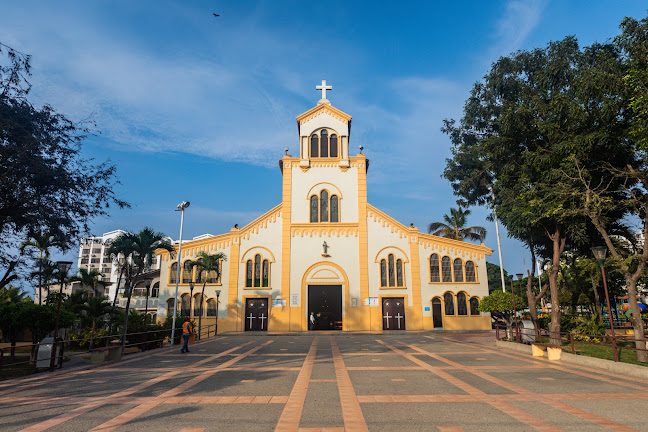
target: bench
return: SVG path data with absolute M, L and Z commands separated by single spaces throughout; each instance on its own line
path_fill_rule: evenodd
M 532 346 L 532 355 L 535 357 L 543 357 L 545 349 L 547 352 L 547 356 L 548 360 L 560 360 L 562 350 L 561 346 L 556 345 L 549 343 L 539 343 L 535 342 L 531 344 Z
M 111 345 L 104 347 L 96 348 L 91 351 L 91 363 L 95 364 L 102 363 L 109 361 L 117 361 L 121 360 L 121 345 Z

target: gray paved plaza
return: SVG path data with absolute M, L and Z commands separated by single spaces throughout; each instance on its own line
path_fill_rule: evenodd
M 187 355 L 168 348 L 131 356 L 118 363 L 0 382 L 0 430 L 51 431 L 265 431 L 432 431 L 449 432 L 472 431 L 633 431 L 648 431 L 646 418 L 647 382 L 599 370 L 553 362 L 495 348 L 491 333 L 424 332 L 420 333 L 382 334 L 317 333 L 305 335 L 225 335 L 195 344 Z

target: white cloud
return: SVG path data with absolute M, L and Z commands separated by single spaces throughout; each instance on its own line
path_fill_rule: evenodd
M 541 16 L 547 4 L 547 0 L 511 0 L 506 4 L 506 8 L 503 15 L 498 21 L 496 27 L 496 41 L 493 54 L 496 57 L 508 54 L 522 48 L 525 41 L 529 35 L 539 23 Z

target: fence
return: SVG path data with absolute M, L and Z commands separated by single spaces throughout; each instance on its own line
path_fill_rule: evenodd
M 108 346 L 113 341 L 118 341 L 121 345 L 121 334 L 116 334 L 90 338 L 68 339 L 57 342 L 57 346 L 62 343 L 63 350 L 56 349 L 61 353 L 55 360 L 55 365 L 66 357 L 79 356 L 90 353 L 94 350 Z M 39 343 L 35 344 L 24 344 L 0 348 L 0 378 L 8 369 L 25 367 L 36 364 Z M 165 343 L 170 345 L 172 329 L 164 329 L 129 333 L 125 335 L 125 348 L 138 347 L 142 351 L 163 347 Z M 197 340 L 217 335 L 217 324 L 203 326 L 195 335 Z M 182 327 L 175 329 L 174 345 L 181 344 Z M 80 349 L 87 343 L 89 349 Z M 27 357 L 28 359 L 23 361 L 20 357 Z M 70 353 L 70 349 L 77 349 Z M 89 348 L 92 342 L 92 349 Z M 15 357 L 16 353 L 21 354 Z
M 576 350 L 576 345 L 580 345 L 580 348 L 588 346 L 602 347 L 610 349 L 615 362 L 619 362 L 622 350 L 632 351 L 636 354 L 639 351 L 648 351 L 648 348 L 638 348 L 634 345 L 636 341 L 633 335 L 617 335 L 613 336 L 610 334 L 594 335 L 569 332 L 552 332 L 548 330 L 535 328 L 521 328 L 521 321 L 514 323 L 511 329 L 514 337 L 514 342 L 521 343 L 527 342 L 532 343 L 529 339 L 538 343 L 550 343 L 565 348 L 567 345 L 572 354 L 577 354 L 577 351 L 583 351 L 583 349 Z M 499 324 L 495 326 L 497 340 L 508 338 L 507 327 Z M 628 329 L 626 327 L 615 327 L 616 332 L 622 332 Z M 648 339 L 648 334 L 644 334 L 643 342 L 645 343 Z

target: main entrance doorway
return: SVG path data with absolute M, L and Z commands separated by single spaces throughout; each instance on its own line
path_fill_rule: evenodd
M 404 299 L 401 297 L 391 297 L 387 298 L 382 298 L 383 320 L 383 330 L 406 330 L 405 321 Z
M 268 323 L 268 298 L 246 298 L 245 317 L 245 331 L 267 331 Z
M 342 330 L 342 285 L 308 285 L 308 317 L 309 329 L 316 330 Z M 315 318 L 315 323 L 311 326 L 310 316 L 312 311 Z
M 441 300 L 437 297 L 435 297 L 432 301 L 432 306 L 433 324 L 434 328 L 441 328 L 443 327 L 442 318 L 442 313 Z

